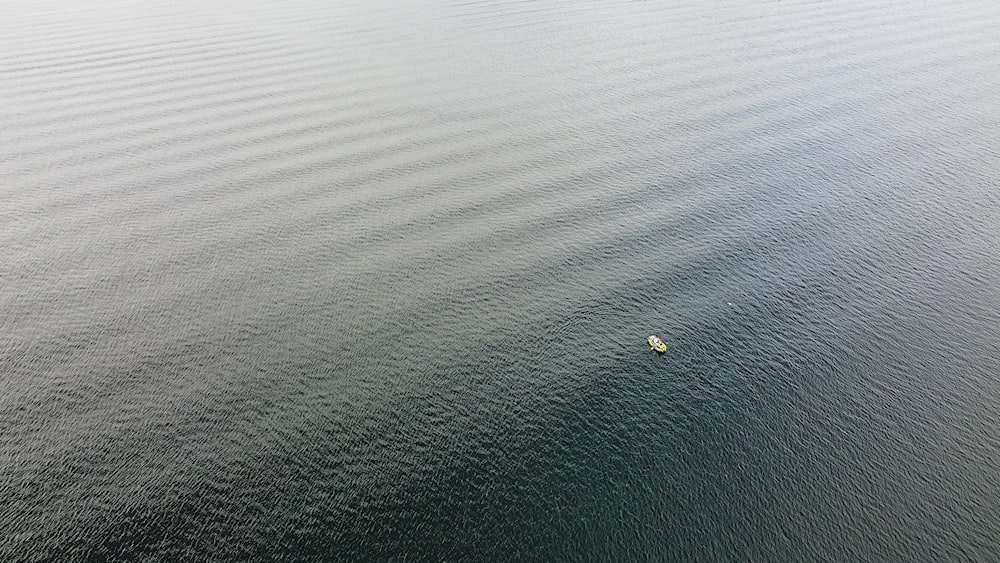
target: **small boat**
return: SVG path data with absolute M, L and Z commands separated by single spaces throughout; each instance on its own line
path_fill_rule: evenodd
M 660 340 L 657 336 L 653 335 L 647 338 L 647 342 L 651 349 L 659 353 L 664 353 L 666 350 L 666 344 Z

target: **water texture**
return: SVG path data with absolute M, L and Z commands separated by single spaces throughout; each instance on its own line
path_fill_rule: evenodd
M 988 561 L 1000 554 L 1000 8 L 996 1 L 626 1 L 426 0 L 407 2 L 6 1 L 0 20 L 0 557 L 5 561 L 649 560 L 654 561 Z M 669 342 L 661 357 L 644 345 L 650 333 Z

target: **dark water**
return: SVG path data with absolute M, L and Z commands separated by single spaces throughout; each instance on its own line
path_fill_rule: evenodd
M 1000 9 L 994 0 L 698 2 L 447 0 L 415 2 L 7 2 L 0 26 L 0 560 L 139 560 L 238 561 L 409 560 L 988 561 L 1000 554 Z M 644 344 L 649 333 L 665 338 L 670 350 L 658 358 Z

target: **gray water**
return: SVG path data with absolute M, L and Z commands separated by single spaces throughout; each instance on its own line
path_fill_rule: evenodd
M 4 561 L 646 560 L 741 561 L 996 561 L 1000 546 L 1000 7 L 995 1 L 459 1 L 379 2 L 9 1 L 0 6 L 0 554 Z M 669 342 L 659 357 L 644 343 L 651 333 Z

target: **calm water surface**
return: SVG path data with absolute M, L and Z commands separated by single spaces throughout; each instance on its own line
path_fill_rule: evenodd
M 1000 8 L 994 0 L 697 2 L 458 0 L 394 2 L 242 1 L 7 2 L 0 23 L 0 558 L 6 561 L 140 560 L 239 561 L 409 560 L 988 561 L 1000 554 Z M 649 333 L 670 343 L 663 357 L 644 346 Z

